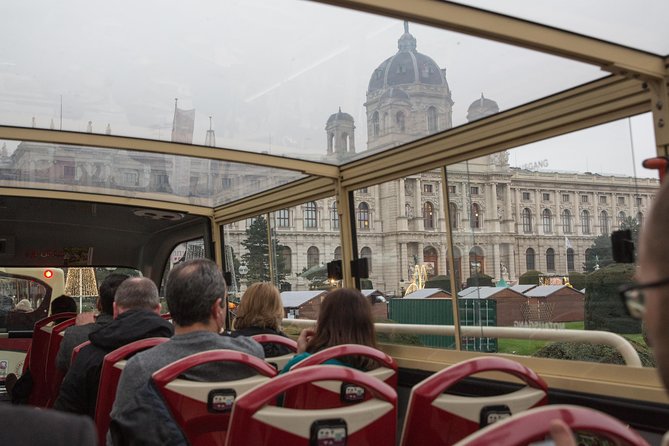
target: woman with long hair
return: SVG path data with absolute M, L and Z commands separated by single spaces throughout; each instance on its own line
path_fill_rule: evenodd
M 281 329 L 281 323 L 284 313 L 283 306 L 279 291 L 272 283 L 260 282 L 251 285 L 244 293 L 237 311 L 237 315 L 233 323 L 232 337 L 243 336 L 252 336 L 260 334 L 270 334 L 286 336 Z M 262 344 L 265 351 L 265 357 L 274 357 L 288 354 L 292 351 L 285 346 L 277 344 Z
M 359 290 L 347 288 L 339 288 L 328 293 L 321 306 L 315 329 L 303 329 L 297 341 L 298 347 L 298 354 L 284 367 L 284 371 L 288 370 L 295 364 L 310 355 L 329 347 L 345 344 L 358 344 L 376 348 L 376 339 L 371 304 Z M 370 359 L 358 357 L 345 357 L 338 360 L 329 361 L 326 363 L 346 365 L 362 370 L 368 370 L 374 367 L 374 362 Z

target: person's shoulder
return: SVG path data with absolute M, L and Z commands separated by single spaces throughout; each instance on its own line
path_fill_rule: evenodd
M 250 337 L 242 336 L 237 337 L 223 336 L 218 336 L 218 340 L 217 342 L 220 346 L 220 348 L 231 349 L 249 353 L 260 358 L 264 358 L 264 351 L 261 345 Z
M 64 445 L 95 445 L 97 441 L 96 431 L 91 419 L 87 417 L 69 414 L 53 410 L 37 410 L 33 408 L 12 406 L 5 404 L 0 404 L 0 417 L 5 425 L 13 428 L 0 430 L 0 444 L 49 444 L 53 446 Z

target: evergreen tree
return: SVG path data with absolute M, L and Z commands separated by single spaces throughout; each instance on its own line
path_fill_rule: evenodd
M 242 256 L 243 263 L 248 267 L 248 272 L 245 276 L 249 284 L 263 281 L 267 282 L 271 281 L 269 256 L 270 254 L 270 246 L 268 242 L 267 220 L 261 215 L 255 219 L 251 225 L 246 229 L 246 238 L 241 242 L 246 251 Z M 272 249 L 275 271 L 276 284 L 280 289 L 285 288 L 285 269 L 283 256 L 279 255 L 284 248 L 274 236 Z
M 611 239 L 609 235 L 599 235 L 594 241 L 588 252 L 584 266 L 584 270 L 587 272 L 595 271 L 596 266 L 602 268 L 615 262 L 613 260 Z M 620 225 L 620 230 L 630 230 L 632 234 L 632 239 L 635 246 L 637 246 L 639 235 L 640 226 L 635 217 L 627 217 Z

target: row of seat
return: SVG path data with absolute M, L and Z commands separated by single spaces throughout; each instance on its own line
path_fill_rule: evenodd
M 262 360 L 239 352 L 220 350 L 202 352 L 182 359 L 156 372 L 152 379 L 176 421 L 191 444 L 324 444 L 333 445 L 382 444 L 395 445 L 397 410 L 397 365 L 391 357 L 378 350 L 359 345 L 343 345 L 320 351 L 294 366 L 290 373 L 275 376 L 293 355 Z M 576 429 L 587 429 L 640 445 L 647 444 L 631 430 L 619 431 L 613 418 L 587 409 L 559 406 L 544 406 L 548 401 L 546 384 L 536 373 L 514 361 L 499 357 L 482 357 L 460 363 L 436 373 L 412 389 L 402 432 L 401 445 L 406 446 L 416 444 L 490 444 L 498 429 L 518 429 L 520 415 L 536 420 L 563 419 L 569 423 L 576 414 L 580 423 L 572 424 Z M 95 419 L 102 445 L 109 426 L 109 414 L 115 398 L 115 390 L 126 360 L 137 352 L 165 342 L 167 338 L 151 338 L 127 345 L 107 355 L 103 365 Z M 515 376 L 527 384 L 519 390 L 500 396 L 467 398 L 446 392 L 467 376 L 489 371 L 502 372 Z M 192 382 L 179 378 L 184 372 L 199 365 L 215 361 L 240 362 L 254 369 L 257 375 L 243 380 L 214 383 Z M 31 350 L 30 370 L 39 354 L 49 358 L 52 346 L 59 345 L 59 335 L 68 325 L 58 324 L 49 331 L 43 329 L 49 320 L 35 327 L 38 341 L 48 333 L 47 350 L 34 341 Z M 353 355 L 369 357 L 380 367 L 365 373 L 346 367 L 320 365 L 329 360 Z M 254 336 L 258 342 L 280 343 L 296 351 L 296 342 L 287 338 L 269 335 Z M 540 439 L 549 423 L 536 421 L 530 429 L 520 428 L 521 433 Z M 46 381 L 43 388 L 51 391 L 53 384 Z M 74 349 L 73 358 L 85 344 Z

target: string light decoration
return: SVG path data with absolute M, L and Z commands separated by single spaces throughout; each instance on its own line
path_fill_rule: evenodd
M 98 287 L 94 268 L 86 267 L 70 267 L 67 271 L 65 287 L 65 294 L 74 297 L 94 297 L 98 295 Z

